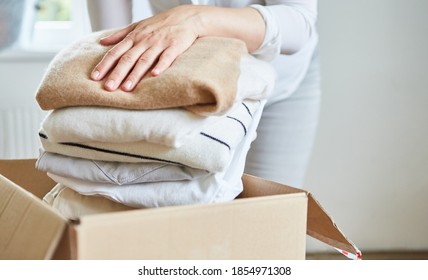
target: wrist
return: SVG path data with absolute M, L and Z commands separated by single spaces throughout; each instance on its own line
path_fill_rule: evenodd
M 246 44 L 249 51 L 253 51 L 259 47 L 263 41 L 265 30 L 265 23 L 263 18 L 257 10 L 253 8 L 230 8 L 206 6 L 193 6 L 196 8 L 195 13 L 195 21 L 194 23 L 198 37 L 209 36 L 220 36 L 239 39 L 243 40 Z
M 205 6 L 199 5 L 200 6 L 193 5 L 189 5 L 194 8 L 193 15 L 193 20 L 192 24 L 198 37 L 210 36 L 214 36 L 219 35 L 215 27 L 215 20 L 214 22 L 216 11 L 218 7 Z

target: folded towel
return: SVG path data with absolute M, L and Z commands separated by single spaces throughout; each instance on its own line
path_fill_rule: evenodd
M 53 110 L 47 116 L 42 123 L 42 128 L 49 136 L 50 142 L 112 142 L 110 143 L 144 141 L 175 147 L 179 147 L 197 134 L 205 127 L 219 120 L 221 116 L 201 116 L 180 108 L 176 108 L 152 110 L 132 110 L 103 107 L 78 106 Z M 267 98 L 271 92 L 275 77 L 274 71 L 270 65 L 249 55 L 243 55 L 241 61 L 241 71 L 238 83 L 237 99 L 251 99 L 258 100 Z M 230 110 L 231 112 L 240 105 L 237 101 Z
M 81 143 L 69 142 L 55 143 L 50 141 L 49 136 L 46 132 L 40 130 L 39 134 L 42 146 L 45 151 L 74 157 L 106 161 L 129 162 L 160 162 L 185 165 L 193 168 L 206 170 L 210 172 L 219 172 L 224 170 L 230 162 L 232 154 L 247 132 L 249 127 L 253 121 L 253 116 L 256 111 L 262 110 L 265 100 L 259 101 L 246 100 L 240 104 L 238 108 L 229 114 L 224 116 L 218 121 L 211 125 L 205 128 L 180 147 L 175 148 L 143 141 L 123 143 L 89 142 Z
M 81 197 L 73 195 L 72 201 L 62 200 L 56 203 L 56 207 L 61 210 L 74 213 L 73 215 L 82 215 L 82 208 L 85 208 L 88 199 L 84 196 L 102 196 L 114 201 L 130 207 L 139 208 L 157 207 L 177 205 L 223 202 L 232 200 L 242 192 L 243 188 L 241 178 L 243 174 L 247 154 L 252 142 L 256 137 L 256 129 L 263 110 L 258 110 L 254 115 L 254 121 L 248 128 L 248 132 L 236 148 L 231 161 L 226 169 L 222 172 L 208 174 L 194 179 L 174 182 L 159 182 L 132 184 L 118 186 L 113 184 L 99 183 L 56 175 L 57 174 L 47 173 L 54 181 L 70 188 L 79 193 L 85 195 Z M 111 208 L 116 209 L 117 205 L 104 205 L 105 201 L 98 201 L 101 203 L 100 208 L 110 211 Z M 93 212 L 94 208 L 99 208 L 93 204 L 88 211 Z M 52 199 L 55 194 L 48 195 L 53 204 Z M 82 200 L 82 206 L 79 205 L 79 200 Z
M 39 170 L 59 175 L 82 180 L 101 183 L 106 183 L 118 185 L 164 181 L 182 181 L 195 179 L 207 175 L 207 171 L 192 168 L 184 166 L 164 163 L 125 163 L 101 161 L 97 161 L 72 157 L 42 151 L 36 163 L 36 168 Z
M 102 106 L 131 109 L 154 109 L 178 107 L 184 107 L 197 113 L 204 114 L 218 114 L 230 108 L 235 100 L 240 69 L 240 58 L 242 54 L 247 52 L 244 41 L 221 37 L 204 37 L 197 39 L 191 47 L 177 58 L 170 68 L 157 77 L 152 77 L 149 71 L 132 92 L 125 92 L 119 89 L 113 93 L 105 91 L 103 87 L 105 80 L 96 82 L 90 79 L 90 73 L 96 65 L 111 47 L 103 46 L 97 41 L 113 31 L 104 31 L 91 34 L 59 52 L 50 64 L 36 93 L 36 99 L 42 109 L 47 110 L 73 106 Z

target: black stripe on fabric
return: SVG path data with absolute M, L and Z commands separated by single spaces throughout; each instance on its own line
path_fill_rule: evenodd
M 245 103 L 242 103 L 242 104 L 246 109 L 250 116 L 253 117 L 253 116 L 250 110 Z
M 234 120 L 241 124 L 241 127 L 242 125 L 244 131 L 244 135 L 247 135 L 247 130 L 244 124 L 239 119 L 229 116 L 226 117 Z
M 45 139 L 48 139 L 48 137 L 40 132 L 39 131 L 39 136 Z
M 207 134 L 203 132 L 200 132 L 200 134 L 209 138 L 215 141 L 224 145 L 230 150 L 231 150 L 230 146 L 225 142 L 219 139 Z
M 95 151 L 124 156 L 135 158 L 150 160 L 168 163 L 180 165 L 184 165 L 181 163 L 177 162 L 158 158 L 152 157 L 133 154 L 129 153 L 110 150 L 105 149 L 101 148 L 93 147 L 90 146 L 77 143 L 65 142 L 61 143 L 57 144 L 63 145 L 76 147 Z M 46 135 L 39 133 L 39 136 L 45 139 L 49 139 Z

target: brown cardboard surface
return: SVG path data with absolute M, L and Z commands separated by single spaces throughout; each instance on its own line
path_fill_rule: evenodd
M 9 180 L 0 175 L 0 259 L 49 259 L 53 254 L 66 226 L 67 221 L 53 210 L 49 208 L 33 195 L 15 184 Z
M 71 228 L 70 223 L 64 232 L 52 257 L 52 259 L 57 260 L 71 260 L 70 233 Z
M 30 191 L 39 198 L 43 198 L 46 193 L 50 191 L 55 184 L 55 182 L 47 176 L 45 172 L 41 172 L 35 168 L 36 159 L 24 159 L 20 160 L 0 160 L 0 174 L 7 178 L 11 181 L 20 186 Z
M 238 200 L 231 203 L 175 207 L 167 207 L 160 209 L 137 210 L 104 215 L 96 215 L 83 217 L 79 225 L 75 227 L 75 242 L 78 254 L 73 257 L 80 259 L 186 259 L 305 259 L 306 218 L 307 200 L 305 193 L 298 194 Z M 121 240 L 113 243 L 112 240 Z
M 345 236 L 337 226 L 333 220 L 315 198 L 312 194 L 303 190 L 287 186 L 271 181 L 249 175 L 244 175 L 243 180 L 246 187 L 243 193 L 241 193 L 240 197 L 248 197 L 281 194 L 305 192 L 308 196 L 307 234 L 333 247 L 353 254 L 359 257 L 361 253 L 350 240 L 345 237 Z
M 195 205 L 135 210 L 82 217 L 78 223 L 68 222 L 39 199 L 56 184 L 43 173 L 35 170 L 35 159 L 30 160 L 0 160 L 0 172 L 20 184 L 23 188 L 2 177 L 0 181 L 0 259 L 39 259 L 43 258 L 66 259 L 74 258 L 79 259 L 304 259 L 306 233 L 336 248 L 361 257 L 360 252 L 342 233 L 332 219 L 309 192 L 249 175 L 243 175 L 244 190 L 238 199 L 231 202 L 206 205 Z
M 323 208 L 311 194 L 309 194 L 308 201 L 307 234 L 335 248 L 345 251 L 344 253 L 349 252 L 361 258 L 361 253 L 350 240 L 348 240 L 333 220 L 325 211 Z
M 237 198 L 246 198 L 264 196 L 269 196 L 281 194 L 304 193 L 306 193 L 306 191 L 288 186 L 272 181 L 266 180 L 259 177 L 254 176 L 246 174 L 241 178 L 245 187 L 242 193 Z

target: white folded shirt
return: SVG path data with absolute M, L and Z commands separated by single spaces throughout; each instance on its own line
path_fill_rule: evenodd
M 58 184 L 43 197 L 43 201 L 54 208 L 64 217 L 68 219 L 79 219 L 80 217 L 88 215 L 105 213 L 131 210 L 136 209 L 113 201 L 104 197 L 95 195 L 91 196 L 83 195 L 61 184 Z
M 66 108 L 53 110 L 47 116 L 42 123 L 42 130 L 46 132 L 49 136 L 50 141 L 55 142 L 74 142 L 78 143 L 87 142 L 98 142 L 121 143 L 143 141 L 175 147 L 181 146 L 198 133 L 205 127 L 218 121 L 221 117 L 217 116 L 211 116 L 207 117 L 198 115 L 182 108 L 177 108 L 154 110 L 132 110 L 104 107 L 68 107 Z M 235 104 L 231 111 L 239 105 Z
M 232 200 L 242 192 L 243 188 L 241 179 L 244 171 L 246 157 L 252 141 L 256 138 L 256 129 L 261 117 L 263 107 L 265 102 L 263 102 L 262 106 L 254 115 L 254 121 L 248 129 L 248 133 L 239 144 L 235 150 L 231 161 L 223 172 L 213 173 L 190 180 L 186 180 L 173 182 L 158 182 L 118 185 L 94 182 L 48 173 L 51 178 L 58 183 L 72 189 L 80 194 L 87 195 L 103 196 L 111 200 L 128 206 L 138 208 L 143 208 L 205 203 L 223 202 Z
M 206 127 L 218 121 L 223 116 L 201 116 L 181 108 L 154 110 L 131 110 L 101 107 L 72 107 L 52 110 L 42 122 L 42 129 L 49 137 L 50 142 L 73 142 L 77 143 L 92 142 L 99 142 L 118 143 L 144 141 L 175 147 L 179 147 L 184 144 Z M 240 102 L 247 99 L 257 100 L 266 99 L 273 89 L 275 78 L 275 72 L 269 64 L 246 54 L 241 58 L 241 72 L 238 81 L 236 104 L 229 110 L 227 114 L 231 113 L 240 106 Z
M 260 106 L 265 100 L 258 101 L 249 100 L 245 100 L 232 112 L 223 116 L 216 122 L 211 125 L 204 128 L 180 147 L 175 148 L 143 141 L 124 143 L 90 142 L 79 143 L 73 142 L 53 143 L 50 139 L 50 135 L 41 130 L 39 134 L 42 146 L 45 151 L 74 157 L 105 161 L 130 162 L 159 162 L 183 165 L 198 169 L 202 169 L 211 172 L 219 172 L 224 171 L 231 159 L 233 152 L 244 137 L 253 121 L 253 116 Z

